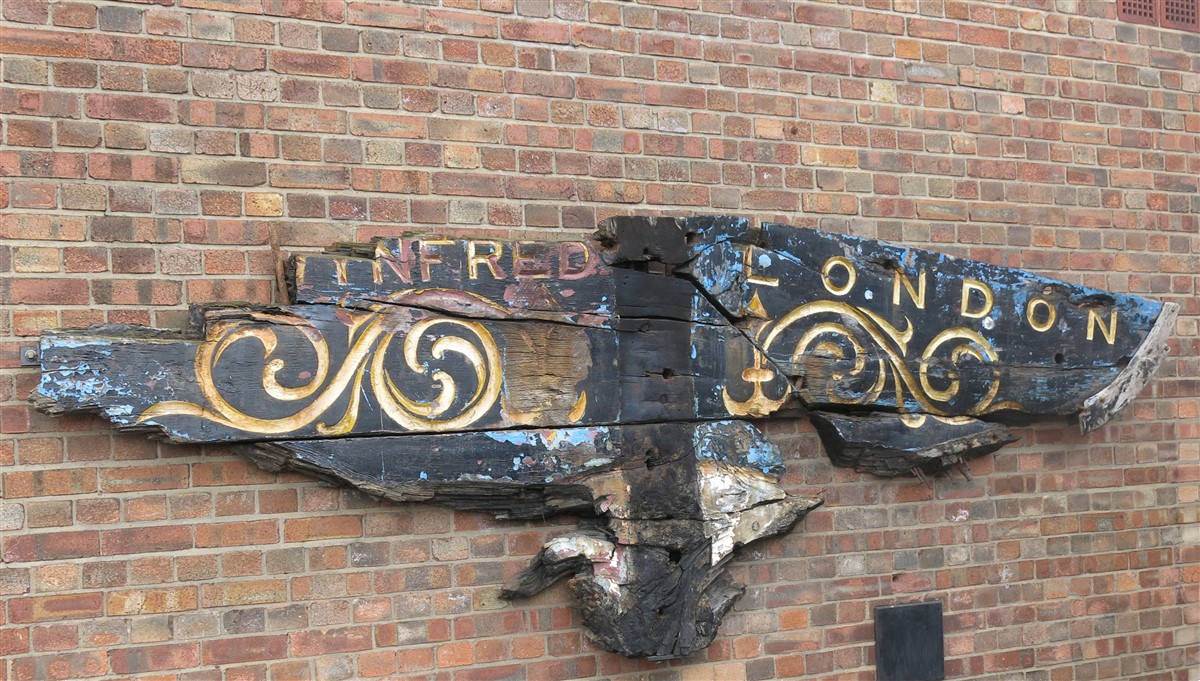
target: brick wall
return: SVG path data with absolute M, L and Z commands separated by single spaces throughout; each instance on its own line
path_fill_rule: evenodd
M 107 676 L 164 679 L 338 679 L 386 676 L 453 681 L 621 676 L 685 681 L 770 678 L 873 679 L 872 606 L 928 598 L 945 602 L 949 678 L 1059 680 L 1195 678 L 1200 645 L 1200 537 L 1195 526 L 1200 472 L 1200 236 L 1200 35 L 1119 23 L 1106 0 L 1024 0 L 1016 5 L 928 0 L 845 0 L 841 3 L 666 0 L 661 2 L 160 0 L 145 2 L 3 0 L 0 28 L 0 474 L 3 480 L 0 679 L 40 680 Z M 796 532 L 741 552 L 733 572 L 751 587 L 708 652 L 670 665 L 624 660 L 588 645 L 563 587 L 511 606 L 497 600 L 497 587 L 569 520 L 514 524 L 422 505 L 386 505 L 297 476 L 262 473 L 225 450 L 170 446 L 114 433 L 97 419 L 43 417 L 25 403 L 37 372 L 19 366 L 17 349 L 44 329 L 112 322 L 181 326 L 188 302 L 277 300 L 276 269 L 286 254 L 415 228 L 524 234 L 588 229 L 608 214 L 730 213 L 915 244 L 1183 305 L 1172 353 L 1156 380 L 1122 417 L 1087 438 L 1056 422 L 1018 430 L 1022 442 L 972 464 L 972 480 L 888 481 L 830 467 L 808 422 L 770 427 L 787 456 L 789 488 L 828 499 Z

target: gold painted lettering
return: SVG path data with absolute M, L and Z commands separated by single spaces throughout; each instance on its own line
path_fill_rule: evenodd
M 547 244 L 543 242 L 513 242 L 512 247 L 512 272 L 514 278 L 543 279 L 550 277 L 549 265 L 546 261 Z
M 379 263 L 386 264 L 403 284 L 412 284 L 412 266 L 411 249 L 407 241 L 397 241 L 397 246 L 399 253 L 399 257 L 381 244 L 377 244 L 375 256 L 375 260 L 380 269 L 378 283 L 382 281 L 382 268 Z
M 822 283 L 829 292 L 835 295 L 841 296 L 850 292 L 855 284 L 856 278 L 856 271 L 854 265 L 846 258 L 842 256 L 832 256 L 824 264 L 821 271 Z M 846 282 L 841 286 L 836 285 L 831 278 L 832 271 L 839 266 L 846 271 L 847 278 Z
M 348 284 L 347 262 L 343 259 L 339 258 L 339 259 L 334 260 L 336 283 L 340 286 L 344 286 Z
M 1045 299 L 1040 297 L 1036 297 L 1031 299 L 1027 305 L 1026 312 L 1026 318 L 1031 328 L 1038 332 L 1045 332 L 1052 328 L 1056 320 L 1057 312 L 1055 306 Z M 1037 321 L 1037 308 L 1044 307 L 1046 311 L 1046 318 L 1042 321 Z
M 591 252 L 587 245 L 581 242 L 562 242 L 559 246 L 558 254 L 559 262 L 559 278 L 566 280 L 573 280 L 582 279 L 592 274 L 595 270 L 595 265 L 592 261 Z M 572 258 L 577 254 L 582 257 L 577 262 L 573 262 Z
M 381 260 L 390 254 L 382 242 L 376 242 L 374 256 L 371 261 L 372 275 L 372 279 L 374 284 L 378 285 L 383 283 L 383 272 Z
M 1099 313 L 1094 309 L 1088 309 L 1088 323 L 1086 337 L 1089 341 L 1093 340 L 1095 328 L 1098 327 L 1107 344 L 1111 345 L 1115 344 L 1118 312 L 1115 307 L 1111 311 L 1108 326 L 1106 327 Z
M 901 292 L 902 288 L 907 290 L 908 294 L 918 309 L 924 309 L 925 305 L 926 289 L 926 270 L 920 270 L 918 277 L 918 283 L 915 289 L 907 275 L 897 270 L 894 273 L 893 297 L 893 306 L 899 306 L 901 302 Z
M 981 318 L 989 314 L 994 304 L 994 298 L 992 290 L 985 284 L 977 280 L 965 277 L 962 284 L 960 315 L 969 318 Z M 983 296 L 983 307 L 978 310 L 970 310 L 972 292 L 977 292 Z
M 422 280 L 426 282 L 431 281 L 431 273 L 432 265 L 444 263 L 441 256 L 433 247 L 453 245 L 455 242 L 450 240 L 436 239 L 427 240 L 423 239 L 418 241 L 418 252 L 420 264 L 420 269 Z
M 474 280 L 478 278 L 478 266 L 483 265 L 490 272 L 492 279 L 503 280 L 506 276 L 499 262 L 499 258 L 503 255 L 503 244 L 499 242 L 490 240 L 484 240 L 478 241 L 472 240 L 467 242 L 467 262 L 469 279 Z M 484 246 L 491 250 L 485 254 L 480 256 L 477 250 L 479 246 Z
M 779 284 L 779 279 L 774 277 L 767 277 L 754 274 L 754 262 L 753 249 L 750 247 L 744 247 L 740 249 L 743 254 L 743 264 L 745 276 L 748 283 L 772 287 L 777 287 Z M 769 265 L 769 255 L 768 260 Z

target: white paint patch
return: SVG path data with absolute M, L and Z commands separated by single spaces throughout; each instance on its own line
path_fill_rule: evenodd
M 995 322 L 992 317 L 987 317 L 983 320 L 982 325 L 986 330 L 992 330 L 995 326 Z
M 853 576 L 865 574 L 866 572 L 865 557 L 858 555 L 852 555 L 840 558 L 838 562 L 838 575 L 843 576 Z
M 958 510 L 950 519 L 951 521 L 956 522 L 962 522 L 968 520 L 970 516 L 969 510 L 964 508 Z
M 867 300 L 872 300 L 874 296 L 873 291 L 872 291 L 868 289 L 864 291 L 864 298 Z

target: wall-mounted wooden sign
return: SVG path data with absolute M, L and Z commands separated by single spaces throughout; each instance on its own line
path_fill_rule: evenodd
M 177 442 L 230 443 L 263 467 L 300 469 L 393 500 L 432 500 L 518 519 L 570 511 L 607 521 L 554 540 L 506 594 L 528 595 L 569 574 L 592 636 L 611 651 L 661 659 L 682 656 L 707 645 L 740 591 L 722 575 L 734 547 L 788 530 L 821 500 L 787 495 L 779 485 L 782 457 L 749 421 L 811 413 L 832 462 L 884 476 L 932 474 L 1013 441 L 1003 421 L 1049 414 L 1077 415 L 1085 431 L 1099 426 L 1136 395 L 1164 356 L 1176 306 L 1065 284 L 1025 272 L 872 241 L 771 224 L 757 229 L 737 218 L 616 218 L 603 223 L 595 241 L 547 242 L 417 237 L 336 246 L 325 254 L 296 256 L 287 271 L 292 304 L 284 307 L 207 306 L 195 309 L 193 328 L 180 332 L 125 326 L 45 333 L 41 342 L 42 380 L 33 398 L 45 412 L 99 411 L 122 429 L 144 430 Z

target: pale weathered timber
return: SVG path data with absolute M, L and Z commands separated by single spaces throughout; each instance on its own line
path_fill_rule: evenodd
M 1086 434 L 1100 427 L 1131 402 L 1150 381 L 1157 369 L 1169 352 L 1168 341 L 1174 328 L 1179 306 L 1173 303 L 1165 303 L 1162 311 L 1144 340 L 1115 379 L 1097 393 L 1086 399 L 1078 415 L 1081 432 Z
M 122 429 L 140 430 L 178 442 L 227 442 L 264 468 L 297 470 L 395 501 L 433 501 L 516 519 L 570 513 L 591 519 L 582 530 L 552 540 L 506 594 L 526 596 L 569 574 L 585 622 L 598 644 L 620 653 L 659 659 L 684 656 L 707 645 L 740 592 L 722 570 L 738 546 L 788 530 L 821 499 L 788 496 L 779 485 L 783 460 L 748 419 L 794 417 L 810 409 L 832 462 L 881 476 L 935 474 L 1013 440 L 1000 421 L 1051 414 L 1077 415 L 1085 432 L 1107 421 L 1145 386 L 1165 354 L 1175 307 L 1131 296 L 1075 286 L 1020 271 L 874 241 L 718 216 L 689 218 L 616 217 L 601 224 L 595 240 L 546 242 L 418 236 L 336 246 L 327 253 L 297 256 L 286 269 L 290 304 L 276 307 L 213 305 L 194 308 L 190 328 L 177 332 L 121 325 L 46 332 L 41 341 L 42 378 L 32 400 L 46 413 L 97 411 Z

